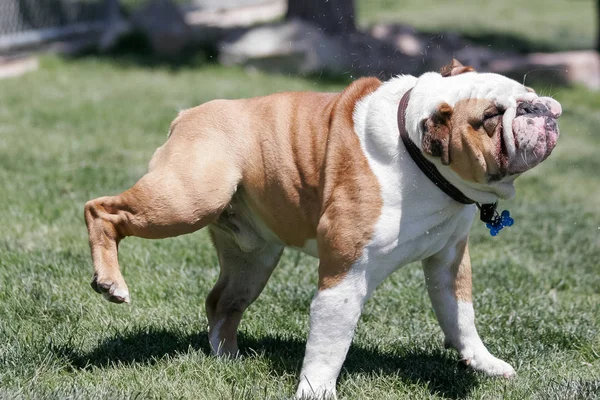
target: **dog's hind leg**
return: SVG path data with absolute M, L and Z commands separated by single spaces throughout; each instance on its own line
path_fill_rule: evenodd
M 240 248 L 233 237 L 217 228 L 210 226 L 211 235 L 218 254 L 221 270 L 218 280 L 206 299 L 206 309 L 209 325 L 209 340 L 213 353 L 218 355 L 235 356 L 238 350 L 237 341 L 237 329 L 243 314 L 246 309 L 261 293 L 278 262 L 284 249 L 282 244 L 265 242 L 262 247 L 249 251 L 245 251 Z
M 181 151 L 177 148 L 166 149 L 164 145 L 155 155 L 151 163 L 150 172 L 143 177 L 130 189 L 117 196 L 101 197 L 85 203 L 85 217 L 94 267 L 94 277 L 91 286 L 113 303 L 129 302 L 129 292 L 119 268 L 117 253 L 119 241 L 128 236 L 135 236 L 154 239 L 170 237 L 193 232 L 213 222 L 227 205 L 235 192 L 240 179 L 236 169 L 223 158 L 209 157 L 199 160 L 192 154 Z

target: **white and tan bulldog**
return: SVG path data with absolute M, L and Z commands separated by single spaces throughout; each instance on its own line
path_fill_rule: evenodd
M 261 293 L 286 246 L 296 247 L 320 259 L 318 287 L 310 308 L 310 329 L 297 396 L 332 395 L 364 303 L 384 278 L 405 264 L 422 259 L 427 288 L 447 345 L 456 349 L 468 365 L 489 375 L 510 377 L 516 373 L 510 365 L 490 354 L 476 332 L 471 295 L 471 270 L 467 239 L 477 208 L 454 200 L 431 181 L 410 156 L 398 133 L 403 129 L 419 151 L 456 190 L 475 203 L 488 204 L 514 195 L 513 181 L 518 175 L 544 160 L 554 148 L 559 132 L 555 121 L 561 113 L 561 105 L 551 98 L 540 97 L 520 83 L 496 74 L 477 73 L 455 61 L 440 73 L 426 73 L 419 77 L 400 76 L 383 83 L 373 77 L 357 80 L 340 93 L 281 93 L 251 99 L 217 100 L 181 112 L 172 123 L 167 142 L 155 152 L 147 173 L 130 189 L 119 195 L 89 200 L 84 209 L 95 272 L 92 287 L 116 303 L 131 301 L 129 291 L 118 267 L 117 252 L 119 241 L 128 236 L 157 239 L 189 233 L 208 226 L 222 267 L 219 278 L 206 300 L 210 344 L 215 354 L 233 355 L 238 351 L 236 334 L 243 312 Z

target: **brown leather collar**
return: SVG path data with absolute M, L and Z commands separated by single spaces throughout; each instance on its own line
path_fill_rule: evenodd
M 439 188 L 456 201 L 463 204 L 473 204 L 475 202 L 466 196 L 457 188 L 441 175 L 436 166 L 425 158 L 420 150 L 410 138 L 406 129 L 405 122 L 405 115 L 412 90 L 412 88 L 403 95 L 399 104 L 397 116 L 400 136 L 408 152 L 413 160 L 425 175 Z

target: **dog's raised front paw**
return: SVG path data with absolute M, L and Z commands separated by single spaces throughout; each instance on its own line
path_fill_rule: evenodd
M 124 281 L 118 284 L 118 280 L 100 279 L 98 278 L 97 274 L 94 274 L 92 281 L 90 285 L 96 292 L 102 294 L 104 298 L 111 302 L 116 303 L 130 303 L 130 297 L 129 292 L 127 286 Z

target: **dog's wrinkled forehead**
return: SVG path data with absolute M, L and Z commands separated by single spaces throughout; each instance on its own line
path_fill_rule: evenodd
M 444 77 L 437 73 L 425 73 L 418 78 L 411 94 L 411 100 L 407 108 L 407 126 L 410 132 L 411 126 L 416 132 L 419 121 L 432 115 L 442 103 L 446 103 L 452 107 L 459 101 L 467 99 L 479 99 L 492 101 L 499 106 L 505 109 L 516 108 L 518 100 L 531 100 L 538 96 L 532 91 L 520 83 L 498 74 L 488 73 L 467 72 L 454 76 Z
M 517 99 L 530 98 L 537 97 L 532 91 L 520 83 L 498 74 L 490 73 L 479 73 L 474 72 L 448 77 L 442 80 L 443 84 L 449 87 L 446 89 L 448 96 L 447 101 L 450 105 L 464 99 L 482 99 L 491 100 L 506 108 L 515 107 Z

